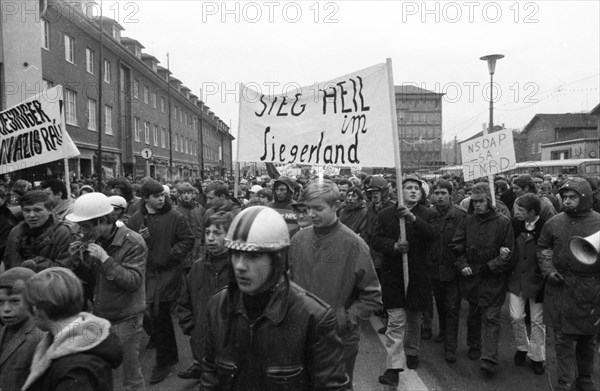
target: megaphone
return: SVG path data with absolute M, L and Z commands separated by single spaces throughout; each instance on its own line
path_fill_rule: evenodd
M 592 265 L 597 261 L 600 250 L 600 231 L 585 238 L 577 236 L 572 237 L 569 241 L 570 250 L 574 257 L 580 262 L 587 265 Z

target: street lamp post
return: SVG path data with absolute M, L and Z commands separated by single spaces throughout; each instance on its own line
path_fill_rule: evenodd
M 495 72 L 496 61 L 505 57 L 501 54 L 493 54 L 491 55 L 487 55 L 480 58 L 480 60 L 487 61 L 490 78 L 490 91 L 489 114 L 489 129 L 488 133 L 493 132 L 493 128 L 494 124 L 493 119 L 493 76 Z

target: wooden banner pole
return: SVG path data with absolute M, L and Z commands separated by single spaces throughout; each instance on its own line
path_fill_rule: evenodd
M 395 88 L 393 80 L 392 58 L 388 58 L 386 61 L 388 74 L 390 107 L 392 112 L 391 118 L 392 124 L 392 132 L 395 160 L 396 177 L 398 193 L 398 205 L 404 205 L 402 190 L 402 176 L 400 150 L 397 118 L 395 98 Z M 402 253 L 402 261 L 404 281 L 404 292 L 406 297 L 409 283 L 408 253 Z M 399 228 L 400 230 L 399 241 L 406 241 L 405 218 L 399 218 Z

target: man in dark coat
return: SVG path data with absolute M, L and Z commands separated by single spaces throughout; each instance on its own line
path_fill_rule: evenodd
M 543 226 L 545 222 L 539 215 L 541 206 L 539 197 L 532 193 L 528 193 L 516 199 L 515 216 L 512 221 L 515 238 L 515 252 L 513 256 L 514 267 L 508 281 L 510 313 L 517 350 L 514 357 L 514 363 L 518 366 L 523 364 L 529 355 L 534 373 L 541 375 L 544 371 L 546 330 L 543 321 L 543 306 L 542 302 L 544 281 L 539 268 L 536 256 L 537 243 Z M 525 306 L 527 302 L 529 306 L 531 323 L 531 332 L 529 338 L 525 322 Z
M 592 381 L 597 338 L 600 328 L 600 264 L 598 255 L 594 263 L 588 264 L 578 261 L 569 249 L 569 240 L 574 236 L 586 237 L 597 232 L 600 228 L 600 214 L 592 210 L 592 190 L 590 185 L 584 178 L 569 178 L 559 191 L 565 210 L 551 219 L 544 225 L 538 243 L 537 256 L 542 274 L 546 279 L 544 301 L 544 320 L 547 325 L 553 328 L 557 361 L 557 383 L 553 389 L 557 391 L 570 390 L 576 366 L 577 372 L 576 386 L 578 390 L 587 391 L 597 390 Z
M 383 302 L 388 314 L 388 324 L 386 332 L 387 368 L 384 374 L 379 377 L 379 382 L 388 385 L 398 385 L 399 375 L 406 365 L 410 369 L 416 369 L 418 365 L 418 355 L 422 316 L 423 311 L 430 309 L 431 303 L 431 283 L 425 260 L 429 247 L 435 239 L 435 232 L 429 222 L 437 213 L 419 204 L 423 193 L 420 180 L 415 177 L 408 177 L 403 182 L 403 194 L 405 206 L 393 206 L 380 211 L 372 242 L 374 249 L 384 254 L 381 272 Z M 406 297 L 405 293 L 402 255 L 408 251 L 409 284 Z M 407 242 L 399 242 L 399 221 L 401 217 L 405 218 Z
M 163 186 L 155 180 L 150 178 L 141 186 L 141 192 L 144 202 L 140 210 L 131 217 L 128 223 L 129 228 L 140 233 L 145 240 L 148 247 L 148 255 L 146 273 L 146 296 L 150 317 L 144 320 L 144 326 L 151 337 L 156 347 L 156 362 L 150 378 L 150 384 L 157 383 L 165 379 L 170 373 L 171 367 L 178 362 L 178 353 L 171 313 L 180 294 L 182 276 L 182 265 L 185 258 L 192 249 L 194 244 L 194 236 L 186 219 L 182 213 L 172 209 L 172 205 L 165 195 Z
M 360 235 L 364 228 L 366 222 L 367 208 L 361 191 L 359 187 L 354 187 L 347 190 L 347 197 L 343 208 L 339 214 L 339 221 L 351 229 L 356 233 Z
M 287 226 L 282 216 L 270 208 L 263 206 L 253 206 L 242 211 L 234 220 L 226 236 L 226 245 L 231 251 L 231 269 L 229 286 L 212 297 L 208 305 L 207 315 L 205 352 L 202 364 L 201 389 L 207 391 L 219 390 L 248 391 L 278 390 L 307 391 L 344 390 L 349 382 L 342 359 L 343 347 L 337 332 L 335 310 L 319 298 L 290 281 L 285 270 L 285 252 L 290 243 Z
M 435 183 L 432 188 L 434 204 L 431 209 L 437 213 L 431 223 L 438 236 L 428 259 L 432 280 L 432 287 L 439 319 L 440 333 L 436 338 L 436 342 L 445 342 L 445 360 L 450 363 L 456 362 L 456 354 L 461 297 L 459 289 L 459 275 L 455 265 L 456 259 L 450 251 L 448 247 L 458 226 L 466 216 L 466 212 L 452 203 L 451 199 L 453 191 L 453 186 L 451 182 L 442 179 Z
M 482 357 L 481 370 L 487 375 L 493 375 L 498 361 L 498 346 L 500 334 L 500 311 L 505 299 L 507 287 L 507 272 L 512 267 L 510 255 L 514 248 L 514 237 L 510 220 L 493 208 L 492 197 L 487 183 L 479 183 L 473 186 L 468 215 L 458 227 L 451 244 L 451 250 L 457 258 L 457 267 L 462 276 L 460 283 L 463 297 L 469 301 L 469 311 L 467 327 L 467 342 L 469 346 L 469 358 L 473 360 Z M 484 336 L 482 345 L 482 331 Z

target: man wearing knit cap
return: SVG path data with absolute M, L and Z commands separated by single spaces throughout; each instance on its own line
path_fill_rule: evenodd
M 20 390 L 29 374 L 29 369 L 37 344 L 41 339 L 42 333 L 35 325 L 31 315 L 31 310 L 24 297 L 24 292 L 27 280 L 36 274 L 30 268 L 16 267 L 0 274 L 0 323 L 4 326 L 0 327 L 0 390 L 7 391 Z
M 492 376 L 498 363 L 498 346 L 500 334 L 500 310 L 505 300 L 507 288 L 507 273 L 512 267 L 511 257 L 514 247 L 514 238 L 512 226 L 509 219 L 495 210 L 492 205 L 492 197 L 487 183 L 477 183 L 473 187 L 467 216 L 459 225 L 449 246 L 452 253 L 457 259 L 457 268 L 461 274 L 460 287 L 462 295 L 469 303 L 469 311 L 467 325 L 467 343 L 469 347 L 468 357 L 472 360 L 482 357 L 481 370 L 486 376 Z
M 146 273 L 146 298 L 150 315 L 149 319 L 145 319 L 144 326 L 156 348 L 155 366 L 150 377 L 150 383 L 154 384 L 163 381 L 171 372 L 171 367 L 178 362 L 178 352 L 173 323 L 170 314 L 180 294 L 183 261 L 194 246 L 194 236 L 184 215 L 180 212 L 172 209 L 172 205 L 165 195 L 163 185 L 149 177 L 140 188 L 143 203 L 139 211 L 134 214 L 128 222 L 129 228 L 140 233 L 145 240 L 148 247 L 148 255 Z
M 553 389 L 557 391 L 570 390 L 575 368 L 577 373 L 576 390 L 590 391 L 599 389 L 593 383 L 594 359 L 597 343 L 597 336 L 600 332 L 600 257 L 596 256 L 595 262 L 588 264 L 578 261 L 569 249 L 569 240 L 574 236 L 586 237 L 600 231 L 600 214 L 592 210 L 592 188 L 584 178 L 569 178 L 559 190 L 564 206 L 564 211 L 550 219 L 543 227 L 538 241 L 537 256 L 541 271 L 546 280 L 544 300 L 544 323 L 553 328 L 557 363 L 557 383 Z

